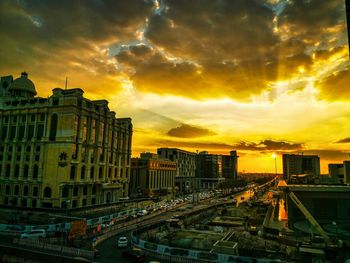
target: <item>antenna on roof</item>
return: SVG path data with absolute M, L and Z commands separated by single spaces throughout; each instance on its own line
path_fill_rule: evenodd
M 65 90 L 67 90 L 68 78 L 69 77 L 66 77 L 65 84 Z

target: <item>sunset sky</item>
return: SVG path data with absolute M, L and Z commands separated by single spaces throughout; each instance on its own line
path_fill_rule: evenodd
M 282 170 L 281 153 L 291 153 L 318 154 L 321 158 L 322 172 L 327 173 L 327 163 L 349 159 L 350 145 L 350 72 L 344 0 L 117 0 L 58 1 L 0 0 L 0 75 L 10 75 L 19 76 L 21 71 L 26 70 L 35 84 L 39 95 L 46 98 L 54 87 L 63 87 L 67 75 L 69 88 L 79 87 L 85 90 L 85 96 L 91 99 L 108 99 L 110 108 L 120 117 L 132 117 L 134 126 L 133 147 L 133 156 L 145 151 L 154 151 L 159 147 L 175 147 L 192 151 L 207 150 L 212 153 L 227 153 L 234 148 L 239 154 L 239 171 L 252 172 L 274 172 L 273 151 L 278 155 L 278 171 Z

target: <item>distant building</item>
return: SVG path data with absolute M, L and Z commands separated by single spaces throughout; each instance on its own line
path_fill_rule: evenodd
M 336 182 L 341 184 L 344 183 L 349 184 L 350 182 L 350 161 L 345 161 L 341 164 L 329 164 L 328 167 L 329 174 L 331 178 L 335 179 Z
M 311 175 L 315 178 L 319 178 L 320 174 L 320 159 L 318 156 L 314 155 L 305 155 L 287 154 L 283 154 L 283 178 L 286 180 L 290 180 L 293 175 Z
M 13 80 L 12 76 L 1 77 L 0 110 L 0 204 L 19 207 L 70 208 L 82 207 L 118 201 L 120 197 L 128 197 L 128 186 L 130 171 L 131 143 L 132 139 L 132 124 L 130 118 L 117 119 L 115 112 L 109 110 L 107 100 L 100 100 L 92 101 L 83 97 L 83 90 L 78 88 L 65 90 L 60 88 L 53 89 L 53 94 L 47 98 L 35 97 L 37 93 L 34 84 L 28 77 L 27 73 L 23 72 L 20 78 Z
M 231 150 L 230 155 L 222 155 L 222 177 L 224 177 L 226 179 L 237 179 L 238 171 L 238 158 L 237 153 L 236 151 L 232 151 Z
M 174 194 L 175 181 L 176 171 L 176 163 L 172 161 L 165 159 L 160 158 L 157 154 L 149 153 L 142 153 L 139 158 L 132 158 L 131 163 L 130 191 L 131 196 L 135 197 L 144 195 L 151 196 L 162 196 L 170 194 Z
M 200 181 L 200 189 L 213 189 L 217 187 L 219 183 L 225 180 L 222 175 L 223 175 L 222 168 L 222 155 L 214 154 L 209 154 L 206 150 L 197 154 L 196 159 L 196 176 Z
M 167 159 L 176 163 L 176 169 L 175 186 L 179 192 L 179 193 L 192 192 L 194 187 L 196 172 L 196 153 L 190 152 L 176 148 L 158 148 L 157 152 L 160 158 Z

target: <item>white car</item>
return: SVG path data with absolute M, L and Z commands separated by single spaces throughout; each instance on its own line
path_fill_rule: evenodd
M 127 237 L 123 236 L 124 237 L 119 237 L 119 238 L 117 242 L 118 247 L 120 248 L 127 247 L 128 245 L 128 241 Z
M 42 238 L 46 238 L 46 231 L 43 229 L 36 229 L 38 230 L 34 230 L 21 234 L 20 238 L 23 239 L 33 239 Z

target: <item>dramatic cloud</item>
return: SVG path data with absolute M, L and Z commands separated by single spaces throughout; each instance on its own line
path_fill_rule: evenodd
M 349 90 L 350 82 L 350 71 L 347 67 L 347 69 L 342 71 L 336 72 L 324 79 L 320 80 L 317 84 L 320 89 L 322 97 L 332 101 L 337 100 L 342 100 L 349 101 L 350 99 L 350 88 Z
M 259 143 L 240 142 L 240 143 L 234 145 L 233 147 L 236 149 L 240 150 L 261 151 L 285 150 L 289 151 L 290 150 L 298 150 L 302 149 L 303 144 L 297 143 L 292 143 L 281 141 L 264 140 Z
M 350 143 L 350 137 L 346 138 L 345 138 L 338 141 L 335 143 Z
M 10 1 L 0 1 L 0 29 L 2 33 L 0 37 L 1 44 L 0 49 L 0 72 L 17 73 L 24 69 L 34 76 L 34 80 L 39 79 L 38 87 L 45 84 L 52 88 L 56 85 L 62 85 L 66 75 L 70 79 L 69 84 L 82 86 L 92 93 L 96 93 L 96 89 L 100 86 L 100 91 L 105 92 L 101 86 L 113 86 L 116 92 L 120 85 L 120 73 L 107 51 L 108 46 L 117 42 L 136 38 L 138 29 L 142 27 L 153 9 L 153 3 L 141 0 L 121 1 Z
M 328 160 L 337 161 L 341 161 L 345 160 L 349 158 L 349 152 L 336 150 L 320 150 L 314 149 L 316 150 L 309 150 L 303 151 L 303 154 L 308 155 L 318 155 L 321 159 Z
M 167 133 L 167 135 L 174 137 L 187 138 L 194 138 L 206 136 L 214 135 L 215 133 L 209 130 L 204 128 L 191 126 L 186 124 L 181 124 L 181 126 L 174 128 L 170 129 Z
M 345 151 L 347 139 L 335 142 L 348 136 L 350 107 L 347 103 L 350 99 L 350 78 L 345 17 L 344 0 L 135 0 L 79 0 L 75 1 L 3 0 L 0 4 L 0 75 L 12 74 L 16 77 L 25 69 L 36 85 L 39 96 L 47 97 L 55 86 L 63 86 L 68 76 L 68 87 L 82 87 L 89 99 L 109 99 L 111 108 L 120 116 L 132 116 L 135 129 L 133 140 L 133 151 L 148 151 L 157 146 L 183 147 L 189 150 L 208 150 L 218 153 L 236 149 L 246 153 L 246 157 L 239 160 L 247 167 L 257 167 L 252 158 L 261 155 L 262 170 L 268 169 L 269 152 L 298 151 L 307 149 Z
M 234 150 L 234 146 L 232 145 L 227 144 L 223 143 L 214 143 L 200 142 L 182 141 L 162 140 L 157 140 L 154 144 L 158 147 L 174 147 L 181 148 L 194 149 L 200 151 L 208 150 L 212 152 L 222 152 L 222 153 L 226 151 Z

